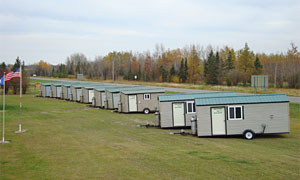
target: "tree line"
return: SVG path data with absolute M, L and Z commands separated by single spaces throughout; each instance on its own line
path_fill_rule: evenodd
M 111 52 L 104 56 L 98 56 L 89 61 L 83 53 L 75 53 L 68 56 L 64 64 L 54 66 L 43 61 L 41 61 L 34 66 L 32 71 L 38 75 L 45 76 L 63 77 L 74 76 L 79 73 L 84 75 L 88 78 L 92 79 L 115 80 L 133 80 L 163 82 L 188 83 L 198 84 L 196 83 L 204 83 L 214 85 L 249 85 L 252 75 L 264 74 L 269 76 L 269 81 L 273 86 L 278 87 L 300 88 L 300 54 L 294 43 L 291 43 L 291 47 L 284 53 L 276 54 L 254 53 L 250 48 L 246 42 L 245 45 L 241 50 L 235 50 L 228 46 L 221 48 L 214 48 L 210 46 L 205 47 L 197 45 L 192 45 L 179 49 L 167 49 L 162 45 L 156 45 L 153 54 L 148 51 L 142 52 Z
M 3 77 L 5 71 L 6 74 L 17 69 L 22 66 L 22 93 L 25 94 L 26 94 L 27 91 L 29 86 L 29 76 L 26 70 L 25 64 L 24 60 L 22 63 L 19 57 L 17 57 L 15 63 L 12 65 L 8 65 L 4 62 L 3 61 L 0 65 L 0 78 Z M 20 78 L 14 78 L 10 80 L 9 81 L 5 82 L 5 91 L 6 95 L 11 89 L 13 93 L 13 94 L 17 94 L 20 90 Z

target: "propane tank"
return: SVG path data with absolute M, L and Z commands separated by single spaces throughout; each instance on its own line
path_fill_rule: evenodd
M 196 135 L 197 133 L 197 120 L 196 116 L 193 116 L 191 119 L 191 129 L 192 133 L 191 131 L 192 135 Z
M 160 126 L 160 114 L 157 110 L 155 113 L 155 126 L 158 127 Z

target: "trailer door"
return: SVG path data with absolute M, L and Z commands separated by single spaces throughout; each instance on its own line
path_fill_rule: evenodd
M 89 99 L 88 102 L 91 103 L 92 103 L 94 96 L 94 90 L 88 90 L 89 95 Z
M 113 108 L 116 109 L 118 108 L 118 105 L 120 101 L 120 93 L 113 93 Z
M 173 103 L 172 107 L 173 113 L 174 127 L 177 126 L 185 126 L 185 119 L 184 108 L 184 104 L 183 102 L 181 103 Z
M 46 86 L 45 91 L 46 91 L 45 95 L 46 93 L 46 97 L 50 97 L 51 91 L 51 87 L 50 86 Z
M 129 100 L 129 112 L 136 112 L 137 110 L 137 95 L 130 95 L 128 96 Z
M 100 106 L 104 107 L 105 105 L 106 96 L 105 92 L 101 92 L 101 105 Z
M 56 92 L 57 92 L 56 97 L 61 98 L 61 95 L 62 87 L 57 87 Z
M 69 86 L 67 89 L 67 99 L 71 100 L 71 88 Z
M 216 108 L 211 108 L 212 124 L 212 134 L 215 135 L 226 135 L 225 124 L 225 108 L 223 107 L 218 107 Z
M 82 96 L 82 89 L 76 89 L 76 101 L 80 101 L 80 97 Z

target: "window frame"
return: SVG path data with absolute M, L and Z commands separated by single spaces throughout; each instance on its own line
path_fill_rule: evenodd
M 145 93 L 147 94 L 144 94 L 143 98 L 144 96 L 144 100 L 151 100 L 151 94 L 149 93 Z M 149 96 L 149 98 L 146 98 L 146 96 Z
M 186 104 L 186 110 L 187 114 L 192 114 L 196 113 L 195 106 L 195 102 L 193 101 L 187 101 Z M 192 104 L 192 112 L 189 112 L 189 110 L 188 105 L 191 104 Z
M 227 115 L 227 119 L 230 120 L 243 120 L 244 118 L 244 110 L 243 106 L 228 106 L 227 109 L 227 113 L 228 111 Z M 240 108 L 241 110 L 241 115 L 240 113 L 241 117 L 242 118 L 236 118 L 236 108 Z M 234 118 L 230 118 L 230 108 L 233 108 L 234 110 Z

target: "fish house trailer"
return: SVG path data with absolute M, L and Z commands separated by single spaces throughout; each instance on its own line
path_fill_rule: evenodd
M 73 84 L 69 83 L 66 83 L 62 85 L 62 99 L 67 100 L 71 100 L 71 85 Z
M 93 84 L 82 87 L 82 94 L 83 100 L 82 98 L 83 103 L 92 104 L 92 102 L 94 98 L 94 88 L 96 87 L 100 87 L 104 85 L 101 83 L 97 83 L 99 84 Z
M 122 86 L 124 87 L 120 87 L 108 88 L 106 90 L 106 100 L 105 104 L 106 104 L 105 108 L 108 109 L 118 109 L 118 108 L 120 101 L 120 93 L 122 90 L 131 89 L 144 89 L 149 87 L 141 86 Z
M 107 86 L 95 87 L 94 90 L 94 98 L 92 104 L 92 105 L 96 107 L 104 108 L 105 103 L 106 99 L 106 92 L 105 92 L 107 88 L 112 88 L 117 86 L 113 86 L 109 85 L 111 86 Z
M 75 84 L 71 85 L 71 101 L 80 102 L 82 94 L 82 88 L 84 85 L 85 84 L 77 83 L 79 84 Z
M 118 108 L 119 112 L 127 113 L 132 112 L 143 112 L 146 114 L 157 111 L 158 109 L 158 97 L 159 95 L 163 95 L 165 93 L 165 89 L 157 89 L 151 88 L 149 89 L 140 89 L 122 90 L 120 94 L 120 105 Z
M 50 97 L 51 91 L 51 84 L 53 83 L 41 83 L 41 87 L 40 92 L 41 97 Z
M 196 98 L 205 97 L 216 97 L 229 96 L 233 96 L 237 95 L 233 92 L 207 92 L 209 93 L 205 93 L 183 94 L 161 95 L 158 98 L 159 103 L 160 123 L 160 127 L 163 128 L 175 128 L 179 127 L 183 128 L 186 127 L 186 128 L 191 126 L 191 122 L 190 119 L 196 114 L 195 107 L 195 100 Z
M 289 118 L 289 101 L 287 96 L 283 94 L 269 94 L 265 95 L 240 95 L 232 97 L 224 97 L 200 98 L 195 100 L 196 105 L 197 125 L 197 136 L 208 136 L 231 135 L 242 135 L 247 139 L 252 139 L 255 134 L 263 134 L 286 133 L 290 133 Z
M 51 97 L 56 98 L 61 98 L 62 90 L 62 83 L 54 83 L 51 85 L 51 89 L 52 95 Z

